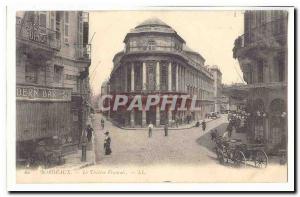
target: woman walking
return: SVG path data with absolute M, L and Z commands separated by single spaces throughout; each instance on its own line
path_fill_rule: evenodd
M 109 135 L 109 134 L 108 130 L 106 133 L 105 131 L 105 136 L 106 136 L 104 141 L 104 145 L 105 155 L 110 155 L 112 152 L 110 147 L 111 141 L 111 139 Z

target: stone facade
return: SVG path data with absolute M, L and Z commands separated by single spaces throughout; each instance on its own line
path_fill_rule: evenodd
M 88 70 L 91 62 L 90 55 L 90 46 L 88 43 L 88 14 L 80 11 L 27 11 L 25 12 L 17 12 L 16 37 L 17 43 L 16 60 L 16 77 L 17 93 L 22 87 L 22 91 L 41 90 L 51 92 L 52 97 L 42 98 L 26 97 L 26 99 L 19 97 L 25 95 L 17 95 L 17 132 L 20 134 L 18 140 L 21 148 L 27 143 L 38 142 L 40 139 L 49 138 L 56 136 L 65 144 L 75 145 L 79 143 L 82 131 L 89 113 L 90 91 L 88 74 Z M 70 92 L 68 99 L 62 100 L 57 99 L 58 90 L 62 90 L 66 92 Z M 30 120 L 24 122 L 24 120 L 30 115 Z M 37 109 L 35 113 L 31 113 L 33 109 Z M 40 132 L 32 132 L 36 130 Z M 58 121 L 62 119 L 65 121 Z
M 262 136 L 271 149 L 286 143 L 287 135 L 287 71 L 288 67 L 287 56 L 287 30 L 288 14 L 286 11 L 272 10 L 246 11 L 244 17 L 244 34 L 236 39 L 233 51 L 234 57 L 238 59 L 242 70 L 244 79 L 247 83 L 247 89 L 249 89 L 247 108 L 251 113 L 252 122 L 249 137 L 251 139 L 255 139 Z
M 210 68 L 210 69 L 213 75 L 214 79 L 214 98 L 215 102 L 214 107 L 214 111 L 220 113 L 221 111 L 222 110 L 227 110 L 225 109 L 221 109 L 222 107 L 223 100 L 222 95 L 222 74 L 219 68 L 215 65 Z
M 188 116 L 195 120 L 202 120 L 207 112 L 213 111 L 214 79 L 212 74 L 208 68 L 204 65 L 205 59 L 198 53 L 192 50 L 187 47 L 184 40 L 178 35 L 174 29 L 158 19 L 149 19 L 144 22 L 133 29 L 127 34 L 124 40 L 125 46 L 124 50 L 116 54 L 113 60 L 114 67 L 109 80 L 111 94 L 120 94 L 122 93 L 130 95 L 141 94 L 145 97 L 151 94 L 175 96 L 186 95 L 197 96 L 196 106 L 201 108 L 201 111 L 160 111 L 159 104 L 148 111 L 141 111 L 135 110 L 131 111 L 113 112 L 111 114 L 112 118 L 119 124 L 124 126 L 139 127 L 143 127 L 151 122 L 157 126 L 163 125 L 168 122 L 171 124 L 176 119 L 184 120 Z

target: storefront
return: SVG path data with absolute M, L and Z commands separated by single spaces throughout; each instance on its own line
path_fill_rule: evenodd
M 62 145 L 67 147 L 68 145 L 73 143 L 74 132 L 71 128 L 71 89 L 65 88 L 57 88 L 41 86 L 37 86 L 17 85 L 16 90 L 16 118 L 17 158 L 21 157 L 22 158 L 27 157 L 34 152 L 35 146 L 42 140 L 46 140 L 51 143 L 51 139 L 58 139 Z

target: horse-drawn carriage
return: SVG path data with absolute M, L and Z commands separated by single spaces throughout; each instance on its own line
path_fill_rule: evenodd
M 268 157 L 264 150 L 264 145 L 262 144 L 248 144 L 242 143 L 240 139 L 235 139 L 227 140 L 220 136 L 216 136 L 212 137 L 212 139 L 215 143 L 216 144 L 215 151 L 218 159 L 221 164 L 227 164 L 231 163 L 236 167 L 246 167 L 246 166 L 249 162 L 253 162 L 255 167 L 262 168 L 263 168 L 267 167 L 268 163 Z

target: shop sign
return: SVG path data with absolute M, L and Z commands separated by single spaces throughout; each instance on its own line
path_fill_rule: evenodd
M 71 89 L 63 88 L 42 87 L 29 86 L 17 86 L 16 89 L 16 96 L 17 100 L 27 100 L 46 101 L 71 101 Z

